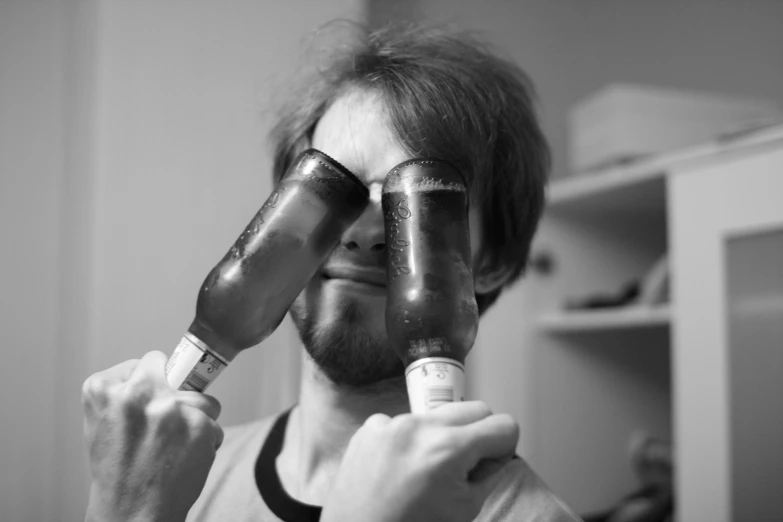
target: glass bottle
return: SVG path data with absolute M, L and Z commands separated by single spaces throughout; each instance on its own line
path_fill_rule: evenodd
M 386 235 L 387 265 L 387 290 L 386 327 L 389 340 L 406 366 L 406 381 L 412 413 L 425 412 L 443 403 L 464 400 L 464 361 L 475 340 L 478 326 L 478 312 L 473 285 L 468 212 L 469 199 L 467 185 L 460 172 L 443 160 L 415 159 L 400 164 L 389 173 L 384 184 L 382 198 Z
M 220 262 L 209 272 L 198 294 L 195 318 L 169 360 L 166 370 L 170 385 L 177 389 L 203 392 L 216 377 L 239 352 L 262 342 L 278 327 L 292 303 L 337 244 L 344 231 L 362 214 L 368 202 L 368 188 L 347 169 L 320 151 L 310 148 L 298 156 L 267 200 Z

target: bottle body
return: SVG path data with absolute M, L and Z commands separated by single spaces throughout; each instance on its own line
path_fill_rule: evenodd
M 386 323 L 389 340 L 406 366 L 406 376 L 412 411 L 425 411 L 440 404 L 464 398 L 464 359 L 476 339 L 478 316 L 473 285 L 469 231 L 467 186 L 458 171 L 446 163 L 433 160 L 412 160 L 397 167 L 387 176 L 383 194 L 388 269 Z
M 204 351 L 195 374 L 180 381 L 182 371 L 167 368 L 172 386 L 182 389 L 205 390 L 207 386 L 239 352 L 263 341 L 277 328 L 294 300 L 333 249 L 346 229 L 361 215 L 368 201 L 368 189 L 346 169 L 318 151 L 310 149 L 298 157 L 279 184 L 224 257 L 208 274 L 199 291 L 194 319 L 178 349 L 172 359 L 186 360 L 185 352 L 192 353 L 187 364 L 198 355 L 193 346 Z

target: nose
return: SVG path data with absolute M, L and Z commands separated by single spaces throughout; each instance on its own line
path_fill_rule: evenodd
M 346 231 L 343 235 L 341 241 L 341 245 L 347 250 L 358 254 L 381 253 L 385 251 L 385 235 L 383 215 L 380 201 L 371 201 L 363 213 Z

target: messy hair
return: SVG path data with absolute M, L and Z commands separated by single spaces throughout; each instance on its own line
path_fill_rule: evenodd
M 353 30 L 352 42 L 335 46 L 335 52 L 303 83 L 303 90 L 295 93 L 283 108 L 271 134 L 274 151 L 274 174 L 276 183 L 298 154 L 309 146 L 316 125 L 331 104 L 348 89 L 359 87 L 379 94 L 387 107 L 392 129 L 401 144 L 413 156 L 445 159 L 462 171 L 470 184 L 471 202 L 479 209 L 483 240 L 477 255 L 479 271 L 490 273 L 503 270 L 510 275 L 505 287 L 523 275 L 532 241 L 544 204 L 544 189 L 550 165 L 549 147 L 540 127 L 534 108 L 534 88 L 526 73 L 517 65 L 500 57 L 471 35 L 451 29 L 406 25 L 389 26 L 375 30 Z M 489 293 L 475 295 L 482 314 L 500 296 L 500 288 Z

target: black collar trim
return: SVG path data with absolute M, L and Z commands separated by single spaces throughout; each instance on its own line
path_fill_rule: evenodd
M 279 416 L 272 427 L 262 447 L 256 462 L 255 471 L 255 477 L 257 488 L 264 502 L 275 515 L 286 522 L 319 522 L 322 508 L 300 502 L 290 496 L 284 489 L 276 468 L 276 460 L 282 449 L 288 420 L 291 410 L 288 410 Z

